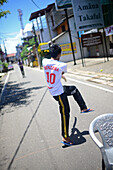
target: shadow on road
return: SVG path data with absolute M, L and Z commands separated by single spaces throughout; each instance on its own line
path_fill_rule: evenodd
M 85 131 L 81 132 L 76 128 L 75 128 L 77 120 L 76 116 L 75 119 L 72 129 L 71 128 L 71 133 L 70 138 L 73 142 L 74 143 L 76 144 L 74 145 L 79 145 L 85 142 L 86 142 L 86 138 L 85 140 L 84 135 L 89 135 L 89 131 Z
M 89 131 L 85 131 L 81 132 L 74 126 L 76 126 L 77 118 L 75 117 L 74 123 L 72 129 L 71 128 L 71 133 L 70 137 L 71 141 L 75 144 L 73 145 L 78 145 L 82 144 L 86 142 L 86 140 L 84 136 L 85 135 L 89 135 Z M 65 145 L 64 145 L 63 148 L 70 147 Z
M 3 83 L 0 79 L 0 94 L 1 92 L 3 87 Z
M 20 141 L 14 154 L 11 160 L 7 169 L 8 170 L 10 170 L 12 165 L 19 150 L 21 146 L 28 131 L 31 125 L 34 118 L 37 113 L 40 106 L 45 96 L 48 89 L 49 88 L 46 88 L 43 94 L 37 107 L 29 122 L 22 137 Z
M 10 106 L 10 110 L 8 109 L 5 110 L 5 114 L 7 111 L 8 113 L 13 111 L 18 107 L 22 107 L 24 105 L 26 106 L 33 101 L 31 100 L 29 100 L 31 96 L 31 94 L 33 90 L 37 90 L 45 87 L 46 86 L 42 86 L 27 88 L 25 90 L 25 87 L 22 87 L 25 85 L 31 82 L 29 81 L 27 82 L 17 83 L 14 81 L 10 82 L 8 82 L 3 94 L 1 103 L 0 104 L 0 110 L 2 110 L 6 105 L 9 106 Z M 2 114 L 4 114 L 3 112 Z
M 73 142 L 74 143 L 76 144 L 74 145 L 79 145 L 85 142 L 86 142 L 86 138 L 85 140 L 84 135 L 89 135 L 89 131 L 85 131 L 81 132 L 76 128 L 75 128 L 77 120 L 76 116 L 75 119 L 72 129 L 71 128 L 71 133 L 70 138 Z

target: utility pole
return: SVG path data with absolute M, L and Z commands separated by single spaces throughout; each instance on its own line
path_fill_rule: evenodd
M 38 31 L 40 30 L 39 27 L 38 18 L 36 18 L 36 20 Z M 37 36 L 39 44 L 40 42 L 41 44 L 41 41 L 40 36 Z
M 38 47 L 37 36 L 35 30 L 34 23 L 32 21 L 32 29 L 34 34 L 35 44 L 36 52 L 36 56 L 38 60 L 39 65 L 40 63 L 39 62 L 38 51 Z
M 53 44 L 51 32 L 49 23 L 46 11 L 45 10 L 45 14 L 47 25 L 49 33 L 49 37 L 50 37 L 51 44 Z
M 42 34 L 43 29 L 41 17 L 41 14 L 39 14 L 40 22 L 41 26 L 40 30 L 42 42 L 44 42 L 43 37 L 43 32 Z
M 39 29 L 38 19 L 36 17 L 36 20 L 38 31 Z
M 34 23 L 32 22 L 33 27 L 32 25 L 32 27 L 34 35 L 35 43 L 36 49 L 38 47 L 37 36 L 35 30 Z

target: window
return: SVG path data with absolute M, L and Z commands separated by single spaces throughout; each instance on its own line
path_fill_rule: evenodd
M 60 28 L 62 28 L 62 32 L 66 31 L 65 30 L 65 25 L 64 25 Z

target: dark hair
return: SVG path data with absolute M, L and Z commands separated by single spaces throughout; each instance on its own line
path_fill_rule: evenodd
M 51 46 L 50 45 L 49 52 L 50 50 L 50 54 L 52 58 L 56 58 L 58 55 L 59 54 L 61 53 L 61 47 L 59 45 L 55 44 Z

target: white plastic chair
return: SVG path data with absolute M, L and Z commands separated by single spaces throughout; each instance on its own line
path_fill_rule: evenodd
M 102 170 L 105 170 L 106 167 L 106 170 L 112 170 L 113 168 L 113 113 L 107 113 L 109 114 L 104 114 L 97 117 L 92 121 L 89 127 L 89 133 L 91 137 L 95 143 L 99 148 L 101 152 L 102 156 Z M 95 135 L 95 131 L 96 132 L 98 131 L 102 139 L 102 144 Z

